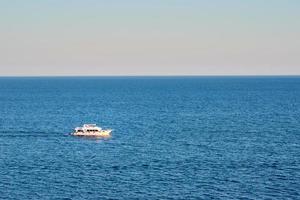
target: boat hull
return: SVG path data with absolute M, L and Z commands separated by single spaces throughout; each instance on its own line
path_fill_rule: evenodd
M 100 130 L 102 131 L 94 132 L 78 132 L 72 133 L 73 136 L 77 136 L 92 137 L 103 137 L 108 138 L 106 137 L 111 137 L 111 134 L 112 130 Z

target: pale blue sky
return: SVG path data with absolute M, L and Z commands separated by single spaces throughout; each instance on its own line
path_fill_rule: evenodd
M 0 0 L 0 75 L 151 75 L 268 75 L 289 75 L 300 75 L 300 0 L 213 0 L 144 0 L 17 0 Z

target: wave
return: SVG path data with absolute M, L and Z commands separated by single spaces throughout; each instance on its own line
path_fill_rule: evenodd
M 58 132 L 52 131 L 35 131 L 13 130 L 8 130 L 6 131 L 4 130 L 0 131 L 0 138 L 3 137 L 25 137 L 23 136 L 30 137 L 47 137 L 56 136 L 54 137 L 61 136 L 67 136 L 71 134 L 69 133 Z

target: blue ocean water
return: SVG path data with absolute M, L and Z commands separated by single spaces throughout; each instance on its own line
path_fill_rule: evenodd
M 300 195 L 300 77 L 88 77 L 74 77 L 14 78 L 0 78 L 0 199 L 7 199 L 299 199 Z M 106 140 L 81 138 L 70 136 L 73 128 L 84 123 L 96 123 L 104 127 L 114 129 L 112 138 Z

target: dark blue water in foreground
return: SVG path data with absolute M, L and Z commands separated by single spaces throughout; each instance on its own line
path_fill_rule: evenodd
M 172 78 L 160 77 L 102 77 L 82 78 L 0 78 L 0 199 L 240 199 L 300 199 L 300 77 L 176 77 Z M 99 140 L 73 137 L 69 135 L 73 128 L 84 123 L 97 123 L 101 126 L 114 129 L 113 136 L 110 140 Z

